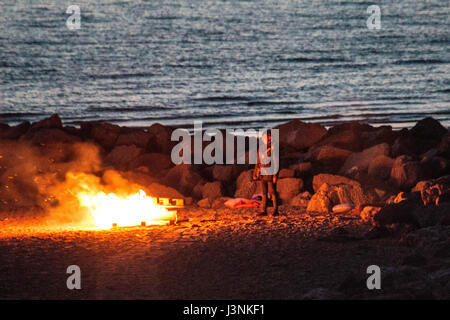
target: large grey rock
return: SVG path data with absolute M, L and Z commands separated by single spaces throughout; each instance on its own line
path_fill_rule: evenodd
M 212 176 L 214 180 L 218 180 L 223 182 L 227 182 L 227 183 L 235 181 L 237 177 L 240 173 L 243 170 L 239 167 L 241 166 L 233 165 L 214 165 L 212 169 Z
M 254 181 L 252 180 L 253 170 L 252 168 L 251 170 L 243 171 L 239 176 L 237 179 L 236 184 L 236 190 L 234 195 L 236 198 L 240 197 L 249 199 L 251 198 L 253 194 L 257 193 L 258 188 L 258 184 Z
M 426 118 L 421 120 L 417 122 L 415 126 L 410 131 L 413 136 L 417 138 L 428 139 L 434 140 L 437 139 L 439 140 L 443 136 L 448 133 L 448 130 L 440 124 L 440 122 L 431 117 Z
M 416 185 L 411 191 L 414 191 L 420 192 L 422 200 L 425 205 L 432 204 L 441 204 L 445 202 L 450 202 L 450 175 L 449 175 L 438 178 L 424 181 L 419 181 Z
M 292 169 L 288 169 L 284 168 L 280 170 L 278 176 L 280 179 L 287 178 L 293 178 L 295 175 L 295 171 Z
M 315 146 L 319 146 L 326 145 L 357 152 L 361 151 L 363 148 L 363 142 L 362 133 L 366 131 L 372 131 L 374 128 L 368 125 L 355 122 L 349 122 L 343 124 L 337 125 L 329 129 L 327 133 Z
M 295 171 L 296 175 L 300 176 L 301 177 L 307 176 L 312 174 L 312 170 L 313 168 L 311 162 L 303 162 L 301 163 L 293 164 L 289 166 L 289 168 Z
M 203 181 L 202 177 L 195 171 L 192 165 L 186 164 L 182 164 L 174 167 L 170 169 L 164 179 L 168 185 L 174 187 L 182 193 L 187 196 L 191 194 L 194 188 L 199 182 Z
M 280 199 L 284 202 L 288 203 L 301 191 L 303 187 L 303 183 L 302 179 L 296 178 L 285 178 L 283 179 L 279 179 L 276 185 L 277 192 L 279 196 Z
M 407 189 L 412 187 L 419 181 L 423 178 L 423 174 L 422 170 L 421 165 L 418 161 L 409 161 L 405 156 L 401 156 L 395 159 L 390 175 L 391 180 L 394 185 L 401 189 Z
M 421 203 L 414 200 L 406 200 L 399 203 L 395 203 L 389 204 L 382 208 L 374 217 L 374 221 L 376 225 L 382 226 L 386 226 L 394 224 L 408 224 L 418 228 L 419 224 L 416 216 L 414 214 L 414 210 L 417 208 L 422 208 Z
M 168 169 L 174 166 L 169 155 L 160 153 L 146 153 L 140 155 L 133 159 L 130 163 L 130 169 L 137 168 L 143 166 L 148 168 L 149 172 L 156 174 L 161 173 L 163 170 Z
M 134 145 L 141 148 L 145 149 L 147 146 L 150 140 L 151 136 L 149 133 L 142 130 L 136 130 L 136 131 L 120 134 L 118 135 L 116 143 L 117 146 L 122 145 Z
M 290 203 L 291 206 L 306 207 L 307 207 L 311 198 L 311 194 L 307 191 L 304 192 L 297 195 L 293 198 L 292 199 Z
M 373 130 L 367 131 L 363 131 L 362 134 L 363 144 L 363 148 L 366 149 L 371 147 L 382 143 L 386 143 L 389 145 L 393 144 L 398 135 L 398 131 L 394 131 L 391 126 L 380 126 Z
M 210 208 L 211 206 L 211 204 L 208 198 L 206 198 L 199 200 L 197 203 L 197 205 L 201 208 Z
M 331 185 L 325 183 L 321 185 L 321 186 L 312 197 L 308 204 L 307 211 L 310 212 L 319 212 L 323 213 L 330 212 L 334 205 L 351 203 L 349 204 L 361 205 L 367 202 L 367 198 L 366 198 L 360 185 L 345 184 L 343 183 Z
M 13 127 L 5 128 L 4 130 L 1 134 L 0 138 L 14 140 L 19 138 L 26 133 L 27 133 L 31 126 L 30 122 L 26 121 L 23 122 Z
M 86 130 L 90 130 L 90 135 L 92 139 L 104 148 L 108 150 L 114 147 L 118 136 L 120 132 L 120 127 L 116 125 L 108 123 L 89 123 L 85 124 Z M 81 127 L 83 128 L 83 123 Z
M 32 124 L 31 127 L 32 130 L 35 130 L 45 128 L 55 128 L 62 129 L 62 122 L 58 114 L 53 114 L 51 117 L 47 118 L 44 119 Z
M 347 159 L 351 155 L 351 151 L 331 146 L 325 145 L 314 148 L 314 147 L 311 148 L 306 156 L 307 159 L 313 161 L 316 167 L 319 165 L 322 171 L 331 172 L 337 172 L 342 166 Z
M 78 137 L 70 135 L 60 129 L 54 128 L 42 128 L 44 129 L 39 129 L 31 131 L 21 137 L 21 139 L 26 139 L 30 140 L 33 144 L 42 146 L 51 144 L 64 143 L 74 143 L 80 141 Z
M 295 149 L 298 150 L 304 149 L 309 147 L 320 140 L 327 132 L 325 128 L 319 124 L 308 123 L 297 120 L 293 120 L 283 124 L 276 127 L 275 128 L 279 129 L 280 145 L 286 145 Z
M 222 197 L 224 192 L 222 184 L 220 181 L 214 181 L 216 182 L 212 182 L 206 183 L 204 184 L 202 190 L 202 197 L 204 198 L 208 198 L 212 204 L 214 200 L 218 198 Z
M 178 142 L 172 142 L 171 139 L 172 132 L 173 130 L 169 127 L 164 126 L 158 123 L 155 123 L 149 127 L 147 131 L 150 136 L 150 139 L 148 145 L 148 150 L 152 152 L 157 152 L 170 154 L 173 146 Z
M 331 211 L 333 203 L 333 199 L 330 199 L 331 195 L 329 194 L 330 192 L 330 186 L 327 184 L 323 184 L 321 188 L 320 187 L 312 197 L 309 202 L 306 210 L 309 212 L 327 213 Z
M 178 198 L 183 198 L 183 196 L 180 192 L 173 188 L 155 182 L 145 187 L 148 191 L 149 189 L 149 195 L 156 197 Z
M 111 151 L 105 158 L 105 163 L 111 165 L 117 169 L 125 169 L 129 168 L 130 163 L 131 163 L 142 154 L 143 150 L 133 145 L 129 146 L 120 146 L 114 147 Z
M 371 176 L 381 180 L 385 180 L 389 179 L 392 168 L 395 160 L 385 155 L 380 155 L 378 156 L 373 158 L 370 162 L 368 168 L 368 172 L 369 176 Z
M 329 174 L 319 174 L 314 176 L 313 181 L 313 188 L 315 192 L 322 186 L 322 184 L 326 183 L 329 185 L 345 184 L 349 184 L 354 186 L 357 187 L 361 187 L 360 183 L 354 180 L 342 176 Z
M 372 160 L 379 156 L 388 156 L 390 151 L 389 145 L 386 142 L 381 144 L 377 145 L 364 150 L 361 152 L 354 153 L 349 155 L 341 169 L 339 174 L 345 174 L 355 167 L 360 171 L 367 171 L 370 164 Z

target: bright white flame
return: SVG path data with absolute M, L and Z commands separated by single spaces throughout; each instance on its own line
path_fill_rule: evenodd
M 137 193 L 121 197 L 113 193 L 107 194 L 103 192 L 95 194 L 81 193 L 77 196 L 81 205 L 88 208 L 94 220 L 96 227 L 101 228 L 111 228 L 114 223 L 118 226 L 133 226 L 140 225 L 142 221 L 148 224 L 154 224 L 162 220 L 173 220 L 174 213 L 159 205 L 155 202 L 154 198 L 148 196 L 142 189 Z

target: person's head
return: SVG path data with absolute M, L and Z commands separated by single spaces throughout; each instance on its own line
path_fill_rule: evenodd
M 264 144 L 269 145 L 271 145 L 271 131 L 269 130 L 270 131 L 266 131 L 263 133 L 261 138 Z

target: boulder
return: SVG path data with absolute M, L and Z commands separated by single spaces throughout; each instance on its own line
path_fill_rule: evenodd
M 319 146 L 326 145 L 357 152 L 362 151 L 363 145 L 362 132 L 367 131 L 372 131 L 373 127 L 365 124 L 361 124 L 357 122 L 350 122 L 335 126 L 329 129 L 327 133 L 315 146 Z
M 46 128 L 53 128 L 62 129 L 62 122 L 58 114 L 54 114 L 50 117 L 44 119 L 32 124 L 30 129 L 34 130 Z
M 389 145 L 386 142 L 381 144 L 377 145 L 364 150 L 361 152 L 354 153 L 349 155 L 341 169 L 339 174 L 346 174 L 350 170 L 355 167 L 360 171 L 367 171 L 370 164 L 372 160 L 379 156 L 388 156 L 390 151 Z
M 415 199 L 411 200 L 406 200 L 399 203 L 395 203 L 389 204 L 382 208 L 373 218 L 375 224 L 379 226 L 388 226 L 394 224 L 407 224 L 416 227 L 420 226 L 416 217 L 413 212 L 417 207 L 421 207 L 420 201 L 419 203 Z
M 181 164 L 176 166 L 175 166 L 169 170 L 164 179 L 165 179 L 167 185 L 171 186 L 175 188 L 185 195 L 191 195 L 194 188 L 199 182 L 203 181 L 202 177 L 195 171 L 192 165 L 188 164 Z
M 418 161 L 409 161 L 403 156 L 399 156 L 401 157 L 396 158 L 390 173 L 390 178 L 393 184 L 402 190 L 411 188 L 419 181 L 422 179 L 423 175 L 421 166 Z
M 337 175 L 325 174 L 319 174 L 314 176 L 313 181 L 313 188 L 316 193 L 320 187 L 324 184 L 327 183 L 328 185 L 347 184 L 352 185 L 356 187 L 361 187 L 360 183 L 354 180 L 341 176 Z
M 125 171 L 121 171 L 120 174 L 123 178 L 137 185 L 143 186 L 147 187 L 153 183 L 155 183 L 159 181 L 153 176 L 144 170 L 138 170 L 132 169 L 134 170 Z
M 399 135 L 392 146 L 392 156 L 395 157 L 402 155 L 419 155 L 424 153 L 435 147 L 439 147 L 442 138 L 448 131 L 444 128 L 445 132 L 440 130 L 436 127 L 430 128 L 430 132 L 427 132 L 427 129 L 421 124 L 419 128 L 417 125 L 409 131 L 406 129 L 402 129 L 399 133 Z M 437 134 L 433 137 L 432 133 Z
M 318 164 L 321 171 L 332 172 L 336 172 L 339 170 L 351 153 L 351 151 L 331 146 L 324 145 L 315 148 L 311 148 L 306 156 L 307 159 L 313 161 L 317 167 Z
M 138 130 L 136 131 L 120 134 L 118 135 L 116 143 L 115 142 L 116 146 L 123 145 L 134 145 L 140 148 L 141 148 L 145 149 L 147 146 L 150 140 L 150 135 L 149 133 L 142 130 Z
M 20 138 L 28 139 L 34 144 L 43 146 L 45 145 L 63 143 L 73 143 L 81 141 L 79 138 L 68 134 L 61 129 L 53 128 L 44 128 L 42 129 L 38 129 L 31 131 L 29 131 L 24 135 Z
M 143 150 L 133 145 L 129 146 L 118 146 L 113 148 L 104 159 L 104 163 L 111 165 L 117 169 L 125 169 L 129 168 L 130 164 L 137 158 L 142 154 Z
M 64 126 L 63 129 L 67 134 L 81 138 L 83 138 L 82 130 L 79 128 L 72 126 Z
M 191 194 L 189 195 L 195 199 L 201 199 L 202 197 L 203 185 L 204 187 L 205 182 L 202 180 L 196 184 L 192 190 Z
M 392 168 L 395 160 L 385 155 L 380 155 L 375 157 L 370 161 L 368 168 L 368 172 L 369 176 L 374 177 L 377 179 L 381 180 L 385 180 L 389 179 Z
M 305 209 L 308 205 L 311 198 L 311 194 L 307 191 L 304 192 L 297 195 L 293 198 L 292 199 L 290 203 L 291 206 L 304 207 Z
M 212 168 L 212 176 L 214 180 L 218 180 L 224 182 L 231 183 L 229 182 L 234 182 L 240 173 L 241 173 L 242 169 L 240 166 L 234 165 L 214 165 Z
M 326 145 L 335 147 L 352 151 L 356 152 L 362 150 L 362 140 L 360 136 L 355 132 L 350 130 L 340 132 L 333 134 L 328 134 L 317 144 L 318 146 L 322 145 Z
M 363 146 L 363 150 L 382 143 L 387 143 L 388 145 L 392 145 L 398 136 L 398 131 L 393 131 L 392 126 L 381 126 L 369 131 L 363 131 L 362 134 Z
M 351 152 L 347 150 L 330 146 L 323 146 L 316 148 L 313 152 L 312 158 L 315 160 L 320 161 L 331 161 L 344 162 L 351 154 Z
M 30 129 L 31 125 L 28 121 L 25 121 L 21 123 L 15 126 L 14 126 L 4 129 L 5 131 L 1 133 L 1 134 L 0 138 L 13 140 L 17 139 L 26 133 Z
M 381 207 L 367 206 L 365 206 L 361 211 L 360 215 L 362 220 L 365 222 L 372 223 L 370 224 L 375 224 L 374 218 L 378 213 L 381 209 Z
M 180 192 L 173 188 L 155 182 L 148 185 L 146 187 L 147 191 L 148 189 L 148 194 L 154 197 L 158 197 L 177 198 L 184 198 L 184 197 Z
M 376 131 L 376 128 L 375 128 L 370 125 L 366 123 L 363 123 L 359 121 L 349 121 L 347 122 L 341 123 L 334 126 L 329 129 L 328 132 L 332 134 L 349 130 L 351 130 L 357 133 L 361 134 L 365 132 L 372 132 Z
M 291 169 L 285 169 L 285 168 L 280 170 L 278 176 L 280 179 L 285 178 L 291 178 L 295 176 L 295 171 Z
M 312 171 L 312 166 L 311 162 L 304 162 L 302 163 L 294 164 L 289 166 L 290 169 L 294 170 L 297 175 L 301 177 L 308 176 L 306 175 L 311 175 Z
M 332 201 L 329 194 L 330 190 L 330 186 L 326 184 L 324 184 L 312 197 L 309 202 L 307 208 L 307 212 L 322 213 L 327 213 L 331 211 L 332 205 Z
M 209 182 L 204 184 L 202 190 L 202 197 L 204 198 L 208 198 L 212 204 L 214 200 L 223 196 L 223 192 L 224 193 L 222 184 L 219 180 L 214 182 Z
M 442 157 L 436 156 L 428 158 L 429 157 L 424 157 L 420 162 L 423 172 L 423 177 L 427 179 L 431 179 L 439 177 L 450 173 L 450 161 Z
M 442 137 L 442 138 L 438 147 L 439 152 L 438 156 L 439 155 L 449 160 L 450 160 L 450 133 L 447 134 Z
M 360 185 L 356 185 L 346 184 L 343 183 L 331 185 L 325 183 L 321 185 L 321 186 L 312 197 L 308 205 L 307 210 L 309 212 L 319 212 L 323 213 L 330 212 L 333 206 L 340 204 L 350 204 L 361 205 L 367 202 L 367 200 L 364 194 Z
M 421 161 L 425 161 L 439 155 L 439 153 L 440 153 L 438 148 L 433 148 L 424 153 L 419 157 Z
M 156 174 L 161 173 L 163 170 L 171 168 L 173 164 L 169 155 L 160 153 L 146 153 L 140 155 L 133 159 L 130 163 L 130 169 L 137 168 L 142 166 L 147 167 L 150 173 Z
M 278 194 L 280 199 L 284 202 L 288 203 L 302 190 L 303 186 L 303 182 L 301 179 L 297 178 L 285 178 L 283 179 L 279 179 L 276 185 L 276 190 Z
M 398 137 L 396 139 L 392 145 L 391 149 L 391 153 L 393 157 L 398 157 L 402 155 L 406 155 L 413 156 L 419 153 L 419 149 L 417 143 L 417 139 L 414 138 L 407 129 L 402 129 L 399 133 Z
M 349 204 L 362 205 L 368 202 L 368 197 L 364 193 L 360 185 L 340 184 L 333 186 L 338 198 L 338 202 L 333 203 L 333 205 L 342 204 Z
M 426 181 L 421 181 L 416 184 L 412 191 L 420 192 L 422 200 L 425 205 L 432 204 L 438 204 L 449 201 L 450 191 L 450 174 L 439 178 Z
M 251 198 L 253 194 L 257 193 L 258 188 L 258 184 L 254 181 L 252 179 L 253 173 L 253 169 L 249 170 L 247 170 L 242 172 L 237 179 L 236 184 L 236 190 L 234 196 L 234 197 L 239 198 L 239 197 L 244 198 L 250 199 Z
M 197 203 L 198 206 L 202 208 L 211 208 L 211 206 L 210 202 L 208 198 L 204 198 L 204 199 L 199 200 Z
M 169 127 L 164 126 L 158 123 L 155 123 L 149 127 L 147 131 L 150 136 L 148 147 L 148 150 L 152 152 L 157 152 L 169 154 L 171 153 L 172 147 L 178 142 L 172 142 L 171 139 L 172 132 L 173 130 Z
M 8 124 L 0 122 L 0 138 L 2 134 L 6 132 L 10 129 L 10 126 Z
M 417 138 L 435 140 L 440 140 L 444 135 L 448 133 L 448 130 L 440 124 L 440 122 L 431 117 L 426 118 L 421 120 L 416 123 L 416 124 L 410 131 L 413 137 Z
M 89 122 L 87 123 L 82 123 L 81 126 L 82 130 L 89 134 L 92 139 L 104 148 L 108 150 L 112 149 L 115 145 L 118 136 L 120 132 L 120 128 L 118 125 L 114 125 L 109 123 L 95 122 Z
M 319 124 L 308 123 L 297 120 L 293 120 L 283 124 L 274 128 L 279 129 L 280 147 L 285 145 L 292 148 L 296 150 L 300 150 L 308 148 L 320 140 L 327 132 L 325 128 Z
M 422 189 L 427 185 L 428 181 L 419 181 L 411 190 L 411 192 L 422 192 Z

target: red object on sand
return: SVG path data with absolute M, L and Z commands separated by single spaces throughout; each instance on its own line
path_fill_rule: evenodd
M 244 198 L 237 198 L 233 199 L 230 199 L 224 203 L 226 207 L 233 208 L 252 207 L 258 207 L 260 203 L 260 201 L 255 200 L 251 200 Z

